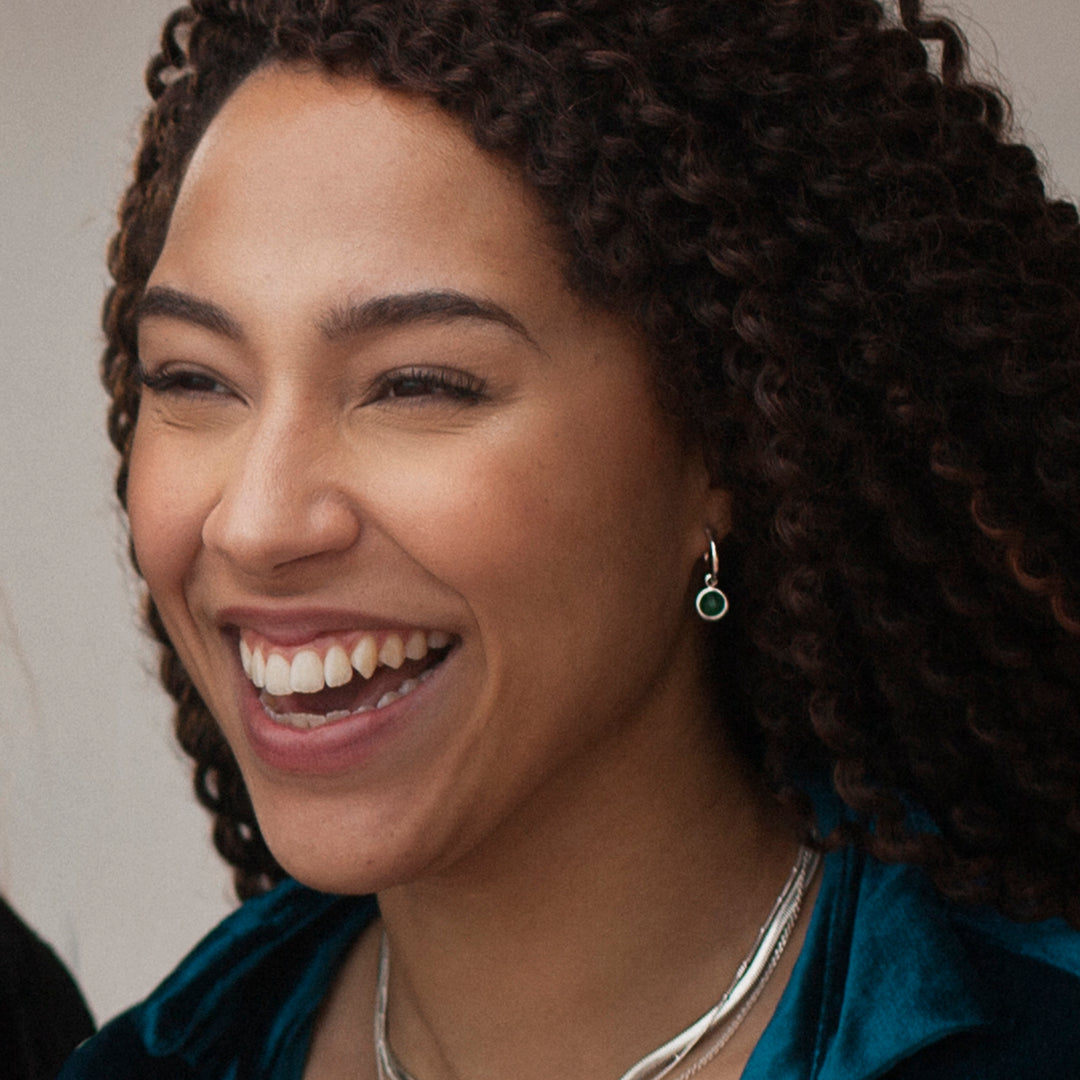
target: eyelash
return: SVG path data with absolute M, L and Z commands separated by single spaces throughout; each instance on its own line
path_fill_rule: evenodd
M 174 371 L 169 369 L 155 373 L 149 373 L 140 364 L 136 369 L 137 380 L 141 386 L 152 391 L 163 393 L 175 392 L 194 396 L 223 394 L 229 392 L 222 382 L 207 374 L 184 369 Z
M 423 368 L 417 367 L 392 371 L 379 376 L 372 386 L 367 399 L 368 403 L 390 399 L 407 399 L 427 397 L 445 398 L 464 404 L 475 404 L 484 399 L 486 387 L 484 381 L 464 371 L 448 368 Z M 193 396 L 228 394 L 228 387 L 209 374 L 183 369 L 149 373 L 140 364 L 136 370 L 138 382 L 144 388 L 161 393 L 176 393 Z
M 392 371 L 378 377 L 373 385 L 368 398 L 369 402 L 388 399 L 409 399 L 429 396 L 447 398 L 463 404 L 475 404 L 483 400 L 486 388 L 484 381 L 464 371 L 448 368 L 417 368 Z

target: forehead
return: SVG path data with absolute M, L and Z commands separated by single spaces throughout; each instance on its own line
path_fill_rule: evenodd
M 195 150 L 184 184 L 186 188 L 217 168 L 239 169 L 249 175 L 271 155 L 278 161 L 315 162 L 329 170 L 352 170 L 360 162 L 373 169 L 393 169 L 404 161 L 424 173 L 450 175 L 484 170 L 503 173 L 508 187 L 516 186 L 509 167 L 498 168 L 493 158 L 479 150 L 459 122 L 423 96 L 386 90 L 361 77 L 337 77 L 319 70 L 273 64 L 255 71 L 225 101 Z
M 395 233 L 399 260 L 415 257 L 411 242 L 421 243 L 429 259 L 443 249 L 467 244 L 479 256 L 501 257 L 517 244 L 516 259 L 530 250 L 552 254 L 551 238 L 535 199 L 513 166 L 479 149 L 460 124 L 427 98 L 384 90 L 361 78 L 340 78 L 296 67 L 271 66 L 254 72 L 226 101 L 196 148 L 182 184 L 172 216 L 166 250 L 205 239 L 211 231 L 216 242 L 242 245 L 272 234 L 305 250 L 341 248 L 346 234 L 354 250 L 385 243 Z

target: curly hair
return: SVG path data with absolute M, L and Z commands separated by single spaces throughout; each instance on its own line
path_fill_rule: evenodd
M 991 904 L 1015 919 L 1062 915 L 1080 927 L 1080 229 L 1074 207 L 1047 198 L 1034 154 L 1011 140 L 1006 99 L 971 76 L 961 32 L 905 0 L 891 16 L 872 0 L 199 0 L 171 15 L 147 77 L 153 103 L 109 258 L 115 284 L 105 306 L 104 380 L 112 398 L 109 433 L 121 456 L 116 489 L 124 502 L 131 439 L 139 408 L 133 311 L 161 248 L 187 159 L 221 103 L 250 72 L 267 63 L 299 64 L 428 96 L 465 125 L 478 145 L 511 161 L 538 195 L 563 243 L 568 281 L 583 296 L 638 323 L 652 346 L 659 399 L 706 449 L 715 482 L 732 491 L 734 523 L 721 555 L 735 614 L 716 631 L 713 669 L 725 682 L 729 722 L 761 775 L 813 830 L 813 785 L 830 781 L 852 812 L 824 843 L 857 843 L 881 859 L 922 865 L 948 897 Z M 194 760 L 197 796 L 215 814 L 215 841 L 247 897 L 283 876 L 262 838 L 236 762 L 147 600 L 149 624 L 163 646 L 162 679 L 176 701 L 178 739 Z

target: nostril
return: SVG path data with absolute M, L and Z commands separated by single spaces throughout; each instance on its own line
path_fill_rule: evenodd
M 346 550 L 356 542 L 361 532 L 360 518 L 350 500 L 336 493 L 311 496 L 295 492 L 290 496 L 280 490 L 271 498 L 259 498 L 246 490 L 225 494 L 205 518 L 202 533 L 203 545 L 249 575 L 272 573 L 291 563 Z

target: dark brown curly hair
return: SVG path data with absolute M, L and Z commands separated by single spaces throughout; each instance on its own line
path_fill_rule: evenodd
M 721 568 L 735 613 L 717 629 L 714 665 L 741 748 L 811 829 L 813 785 L 831 782 L 853 813 L 827 843 L 858 843 L 882 859 L 922 864 L 949 897 L 991 903 L 1015 919 L 1063 915 L 1080 927 L 1080 228 L 1074 207 L 1047 199 L 1034 155 L 1008 138 L 1009 108 L 1000 93 L 971 79 L 959 30 L 903 0 L 896 18 L 869 0 L 198 0 L 170 17 L 147 79 L 153 102 L 111 250 L 104 367 L 121 502 L 139 403 L 133 311 L 159 253 L 187 159 L 216 110 L 243 78 L 265 62 L 297 63 L 426 95 L 465 124 L 479 145 L 516 163 L 563 239 L 569 283 L 586 298 L 637 321 L 653 346 L 659 398 L 706 448 L 716 482 L 733 492 L 734 521 Z M 149 604 L 148 621 L 163 647 L 162 679 L 177 703 L 178 739 L 194 759 L 197 796 L 215 815 L 214 840 L 247 897 L 283 876 L 263 841 L 235 761 Z

